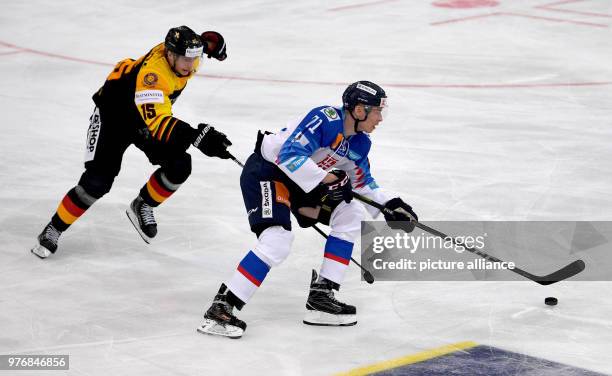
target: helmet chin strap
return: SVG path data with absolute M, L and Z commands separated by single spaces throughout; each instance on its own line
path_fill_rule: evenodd
M 349 111 L 349 113 L 352 119 L 355 121 L 354 128 L 355 133 L 357 133 L 362 132 L 358 130 L 358 126 L 360 122 L 368 120 L 367 119 L 369 114 L 370 113 L 366 112 L 366 116 L 365 118 L 360 120 L 356 118 L 353 114 L 353 110 Z

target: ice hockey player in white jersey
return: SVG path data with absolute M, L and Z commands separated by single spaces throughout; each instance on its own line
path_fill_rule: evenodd
M 229 280 L 222 284 L 211 306 L 205 313 L 203 325 L 198 328 L 199 332 L 240 338 L 247 324 L 233 315 L 233 308 L 240 310 L 249 301 L 272 267 L 280 264 L 289 255 L 293 238 L 290 216 L 294 214 L 300 227 L 309 227 L 317 223 L 330 225 L 331 231 L 324 248 L 322 265 L 318 274 L 313 269 L 304 324 L 316 325 L 345 326 L 356 324 L 356 307 L 337 301 L 334 295 L 342 282 L 351 257 L 354 242 L 359 235 L 361 222 L 364 218 L 363 205 L 351 199 L 353 190 L 378 202 L 382 202 L 394 213 L 385 217 L 395 229 L 399 226 L 409 231 L 413 228 L 410 221 L 418 219 L 411 207 L 400 198 L 389 199 L 381 190 L 370 173 L 368 155 L 371 145 L 370 135 L 383 119 L 387 98 L 385 91 L 373 82 L 359 81 L 352 84 L 343 92 L 343 107 L 322 106 L 314 108 L 298 121 L 289 124 L 276 134 L 265 132 L 259 134 L 254 153 L 249 157 L 241 174 L 240 183 L 250 227 L 257 237 L 257 243 L 246 254 Z M 374 218 L 379 214 L 378 210 L 367 207 Z

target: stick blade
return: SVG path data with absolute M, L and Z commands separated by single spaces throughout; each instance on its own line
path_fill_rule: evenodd
M 373 284 L 374 282 L 374 278 L 372 274 L 369 271 L 365 270 L 364 269 L 363 276 L 364 280 L 369 284 Z
M 563 268 L 555 272 L 545 276 L 537 277 L 536 282 L 542 285 L 549 285 L 570 278 L 584 270 L 586 265 L 585 265 L 584 261 L 579 259 L 569 264 Z

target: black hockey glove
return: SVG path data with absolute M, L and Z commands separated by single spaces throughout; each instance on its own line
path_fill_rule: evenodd
M 192 144 L 206 155 L 210 157 L 217 157 L 223 159 L 227 159 L 231 158 L 231 154 L 227 151 L 227 147 L 231 146 L 232 144 L 226 136 L 225 134 L 218 131 L 208 124 L 200 123 L 196 132 L 196 137 Z
M 392 211 L 392 213 L 383 212 L 385 219 L 390 227 L 394 229 L 401 229 L 408 233 L 412 232 L 416 225 L 413 223 L 418 221 L 418 217 L 412 209 L 410 205 L 406 204 L 401 198 L 397 197 L 392 199 L 385 203 L 384 207 Z
M 330 183 L 320 183 L 317 188 L 319 196 L 320 203 L 332 207 L 334 207 L 342 201 L 348 203 L 353 199 L 352 186 L 349 178 L 345 171 L 339 170 L 334 170 L 329 172 L 338 178 L 338 179 Z
M 201 38 L 207 43 L 207 47 L 205 52 L 209 58 L 213 57 L 218 60 L 221 61 L 225 60 L 227 56 L 227 51 L 225 42 L 223 36 L 219 33 L 215 31 L 206 31 L 201 34 Z

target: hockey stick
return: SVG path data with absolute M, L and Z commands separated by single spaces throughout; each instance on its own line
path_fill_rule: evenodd
M 364 279 L 367 283 L 371 284 L 374 282 L 374 278 L 372 274 L 359 263 L 352 257 L 350 259 L 363 271 L 363 275 Z M 328 236 L 325 232 L 315 225 L 310 226 L 313 228 L 327 240 Z
M 351 256 L 351 261 L 353 261 L 363 272 L 363 276 L 367 283 L 371 284 L 374 282 L 374 278 L 370 272 L 361 265 L 352 257 Z M 244 168 L 244 164 L 230 153 L 228 152 L 229 156 L 230 154 L 230 159 L 231 159 L 242 168 Z M 312 227 L 318 232 L 325 238 L 327 239 L 329 237 L 323 231 L 314 225 Z
M 517 267 L 508 269 L 514 272 L 541 285 L 549 285 L 569 278 L 581 272 L 585 269 L 585 262 L 579 259 L 552 273 L 544 276 L 539 276 L 532 274 Z M 413 221 L 415 226 L 427 232 L 442 238 L 451 240 L 456 245 L 461 246 L 468 251 L 477 255 L 489 261 L 496 262 L 504 262 L 501 260 L 492 256 L 477 248 L 473 248 L 466 245 L 460 240 L 451 237 L 441 232 L 419 222 Z M 393 214 L 391 210 L 376 202 L 360 194 L 353 192 L 354 197 L 360 201 L 374 207 L 387 214 Z
M 236 158 L 230 153 L 230 158 L 242 168 L 244 168 L 244 164 Z

